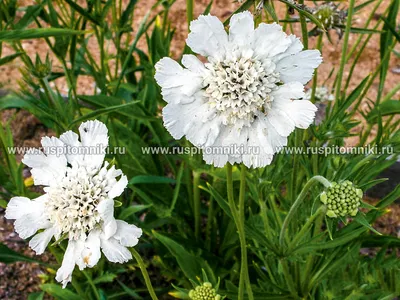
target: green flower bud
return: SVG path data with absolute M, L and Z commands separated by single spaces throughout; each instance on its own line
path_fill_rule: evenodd
M 202 286 L 198 286 L 194 289 L 190 290 L 188 296 L 189 294 L 190 299 L 195 300 L 221 300 L 222 296 L 218 294 L 217 293 L 210 282 L 204 282 Z
M 38 55 L 36 57 L 34 68 L 33 68 L 29 71 L 33 74 L 32 75 L 40 79 L 42 79 L 48 77 L 51 73 L 52 68 L 52 64 L 48 55 L 47 54 L 45 62 L 42 62 L 42 61 Z
M 325 3 L 311 10 L 311 11 L 324 27 L 326 30 L 335 29 L 341 39 L 341 37 L 343 32 L 342 27 L 345 23 L 347 12 L 342 10 L 338 9 L 338 6 L 332 3 Z M 321 29 L 317 28 L 317 32 L 323 32 Z
M 363 194 L 363 190 L 355 188 L 352 182 L 346 180 L 341 183 L 337 183 L 333 182 L 331 186 L 324 192 L 320 196 L 321 202 L 327 206 L 327 216 L 332 218 L 336 218 L 339 216 L 347 216 L 345 215 L 355 216 L 358 211 L 358 207 L 360 206 Z

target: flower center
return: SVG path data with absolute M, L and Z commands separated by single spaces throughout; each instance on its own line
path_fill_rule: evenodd
M 56 185 L 48 188 L 49 199 L 46 203 L 47 212 L 50 221 L 58 227 L 62 234 L 68 233 L 70 239 L 78 239 L 82 237 L 100 223 L 101 219 L 96 209 L 98 204 L 107 197 L 107 193 L 110 188 L 107 183 L 106 173 L 103 168 L 100 172 L 88 170 L 84 167 L 74 166 L 68 169 L 66 176 Z
M 223 117 L 223 124 L 228 125 L 236 124 L 239 120 L 249 127 L 254 120 L 257 112 L 261 112 L 266 113 L 270 108 L 273 98 L 270 94 L 276 87 L 279 81 L 279 75 L 275 70 L 275 64 L 271 61 L 267 60 L 262 62 L 253 58 L 240 57 L 235 59 L 226 59 L 222 61 L 206 63 L 206 67 L 209 71 L 208 76 L 204 79 L 205 91 L 206 96 L 210 105 L 214 106 Z

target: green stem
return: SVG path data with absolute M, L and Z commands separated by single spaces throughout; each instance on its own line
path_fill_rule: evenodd
M 327 179 L 321 176 L 317 175 L 317 176 L 312 177 L 305 185 L 303 189 L 292 206 L 291 207 L 287 216 L 286 217 L 282 226 L 279 238 L 279 242 L 281 247 L 283 248 L 286 231 L 291 220 L 294 216 L 297 211 L 298 208 L 302 203 L 311 187 L 316 183 L 318 182 L 322 184 L 326 187 L 329 187 L 331 184 Z
M 246 178 L 246 167 L 243 165 L 241 165 L 240 183 L 239 204 L 239 226 L 240 224 L 239 232 L 241 248 L 241 277 L 244 276 L 246 285 L 246 290 L 248 295 L 248 299 L 253 300 L 253 295 L 249 275 L 248 270 L 247 249 L 246 245 L 245 228 L 245 200 Z
M 289 246 L 289 251 L 295 247 L 300 240 L 301 242 L 301 240 L 309 229 L 312 224 L 320 215 L 326 211 L 326 207 L 323 205 L 318 208 L 318 209 L 308 220 L 306 223 L 295 237 L 294 237 Z
M 82 272 L 86 278 L 94 293 L 97 300 L 100 300 L 101 298 L 101 297 L 95 285 L 92 280 L 92 278 L 88 275 L 86 271 L 83 270 Z
M 342 53 L 340 65 L 337 78 L 336 95 L 335 99 L 338 103 L 341 95 L 341 88 L 344 70 L 344 69 L 346 62 L 346 58 L 350 33 L 350 31 L 352 20 L 354 10 L 355 0 L 350 0 L 350 4 L 349 4 L 346 28 L 342 50 Z M 335 108 L 339 107 L 339 105 L 336 105 Z
M 311 102 L 315 103 L 315 95 L 318 82 L 318 68 L 316 68 L 314 73 L 312 89 L 311 98 Z M 319 49 L 321 53 L 322 52 L 322 48 L 323 34 L 321 33 L 318 38 L 317 47 L 318 51 Z
M 297 293 L 294 285 L 292 276 L 290 275 L 289 268 L 287 263 L 288 262 L 283 259 L 281 259 L 280 262 L 282 266 L 282 269 L 285 280 L 288 286 L 290 292 L 294 298 L 295 299 L 299 298 Z
M 199 187 L 200 181 L 200 173 L 193 171 L 193 196 L 194 194 L 193 200 L 194 206 L 193 204 L 194 209 L 195 229 L 195 235 L 197 241 L 199 239 L 200 231 L 200 191 Z
M 246 172 L 245 165 L 241 167 L 240 185 L 239 202 L 239 211 L 235 203 L 233 192 L 233 186 L 232 165 L 227 163 L 227 185 L 228 203 L 230 207 L 232 215 L 238 231 L 241 249 L 241 267 L 239 284 L 238 299 L 243 300 L 244 296 L 245 283 L 247 293 L 250 300 L 254 299 L 248 273 L 247 252 L 244 225 L 245 219 L 244 210 L 246 178 Z
M 308 36 L 307 23 L 306 19 L 303 14 L 300 14 L 300 18 L 302 34 L 303 42 L 305 51 L 307 48 L 308 50 Z M 298 1 L 299 5 L 304 5 L 304 0 L 300 0 Z
M 153 288 L 147 271 L 143 261 L 140 255 L 134 248 L 130 248 L 130 250 L 132 254 L 135 258 L 140 268 L 145 281 L 146 286 L 149 292 L 152 299 L 154 300 L 158 300 L 158 299 Z
M 188 29 L 190 33 L 190 24 L 193 19 L 194 11 L 194 0 L 186 0 L 187 8 L 187 17 Z

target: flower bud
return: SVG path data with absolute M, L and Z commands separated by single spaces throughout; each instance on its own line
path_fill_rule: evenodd
M 212 286 L 213 285 L 209 282 L 204 282 L 202 286 L 197 286 L 196 288 L 189 291 L 189 298 L 193 300 L 220 300 L 222 299 L 221 295 L 218 295 L 216 291 Z
M 33 76 L 37 77 L 39 79 L 47 78 L 51 73 L 52 67 L 52 63 L 48 55 L 46 57 L 45 63 L 44 61 L 43 63 L 41 59 L 37 54 L 34 67 L 30 70 Z
M 339 184 L 332 181 L 332 185 L 324 192 L 320 196 L 320 201 L 327 206 L 327 216 L 332 218 L 336 218 L 340 216 L 347 216 L 345 215 L 355 216 L 358 211 L 358 207 L 360 206 L 363 194 L 363 191 L 354 187 L 353 183 L 347 180 Z

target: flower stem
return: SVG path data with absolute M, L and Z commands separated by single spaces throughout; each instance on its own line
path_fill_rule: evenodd
M 143 261 L 140 255 L 134 248 L 130 248 L 130 250 L 132 254 L 135 258 L 140 268 L 146 284 L 146 286 L 149 292 L 152 299 L 154 300 L 158 300 L 153 288 L 147 271 Z
M 305 50 L 309 49 L 308 48 L 308 37 L 307 22 L 305 16 L 302 14 L 300 14 L 300 19 L 301 25 L 302 35 L 304 47 Z M 300 0 L 298 1 L 299 5 L 303 5 L 304 4 L 304 0 Z
M 338 72 L 337 79 L 336 94 L 335 99 L 339 104 L 339 99 L 341 95 L 341 88 L 344 70 L 345 65 L 347 60 L 346 58 L 347 54 L 348 44 L 352 19 L 354 10 L 355 0 L 350 0 L 347 19 L 346 28 L 342 50 L 342 54 L 340 63 L 340 67 Z M 334 106 L 339 108 L 339 105 Z
M 193 171 L 193 193 L 194 197 L 193 198 L 194 208 L 195 228 L 195 235 L 197 241 L 199 239 L 200 231 L 200 191 L 199 187 L 200 181 L 200 173 L 195 171 Z
M 187 17 L 188 29 L 190 32 L 190 23 L 193 19 L 194 11 L 194 0 L 186 0 L 187 12 Z
M 249 276 L 248 269 L 247 251 L 245 233 L 245 200 L 246 178 L 246 167 L 241 164 L 240 186 L 239 201 L 239 222 L 240 228 L 238 228 L 239 232 L 241 248 L 241 277 L 244 276 L 246 285 L 246 290 L 248 295 L 248 299 L 253 300 L 253 295 Z
M 92 279 L 87 273 L 87 272 L 83 270 L 82 272 L 86 278 L 94 293 L 97 300 L 100 300 L 101 298 L 99 293 Z
M 326 211 L 326 207 L 323 205 L 321 205 L 315 213 L 308 219 L 306 223 L 299 232 L 292 240 L 289 246 L 289 250 L 296 246 L 296 245 L 304 236 L 307 231 L 312 224 L 320 215 Z
M 315 69 L 314 73 L 312 89 L 311 98 L 311 102 L 315 103 L 315 95 L 318 82 L 318 69 Z M 321 53 L 322 51 L 322 45 L 323 37 L 323 33 L 321 33 L 318 38 L 317 47 L 317 48 Z
M 326 187 L 329 187 L 331 184 L 327 179 L 321 176 L 317 175 L 317 176 L 312 177 L 305 185 L 303 189 L 292 206 L 291 207 L 287 216 L 286 217 L 282 226 L 279 238 L 279 242 L 281 247 L 284 245 L 284 241 L 287 227 L 288 227 L 289 223 L 297 211 L 298 208 L 302 203 L 308 192 L 313 185 L 318 182 L 322 184 Z
M 252 300 L 253 296 L 248 273 L 247 256 L 247 252 L 245 236 L 244 225 L 244 207 L 246 170 L 243 165 L 241 169 L 240 183 L 239 206 L 239 212 L 235 202 L 233 192 L 233 186 L 232 165 L 227 163 L 227 187 L 228 201 L 232 214 L 235 223 L 238 231 L 241 249 L 241 267 L 239 284 L 238 299 L 243 300 L 244 298 L 244 294 L 245 282 L 248 296 L 248 299 Z

